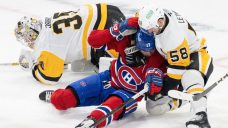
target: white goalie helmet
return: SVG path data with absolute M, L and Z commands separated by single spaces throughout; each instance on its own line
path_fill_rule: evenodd
M 32 49 L 34 48 L 34 43 L 38 36 L 42 28 L 42 21 L 40 20 L 34 19 L 36 18 L 28 17 L 24 16 L 24 18 L 23 16 L 19 22 L 18 22 L 14 31 L 15 33 L 16 39 L 24 45 Z
M 157 7 L 149 6 L 145 6 L 139 10 L 139 18 L 138 23 L 140 27 L 146 30 L 147 30 L 151 28 L 159 28 L 158 21 L 158 19 L 166 17 L 164 16 L 164 12 L 163 9 Z

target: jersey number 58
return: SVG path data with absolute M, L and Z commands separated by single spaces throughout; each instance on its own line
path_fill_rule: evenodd
M 170 51 L 168 54 L 168 62 L 170 65 L 183 66 L 188 66 L 190 63 L 190 58 L 188 49 L 186 47 L 182 47 L 182 48 Z

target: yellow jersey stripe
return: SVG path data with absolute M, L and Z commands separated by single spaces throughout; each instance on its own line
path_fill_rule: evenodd
M 182 75 L 175 74 L 167 73 L 167 75 L 171 78 L 178 80 L 180 80 L 182 77 Z
M 206 46 L 206 38 L 202 38 L 201 42 L 200 43 L 200 49 Z
M 200 67 L 200 71 L 204 74 L 206 74 L 208 69 L 208 65 L 209 65 L 211 61 L 210 57 L 211 58 L 210 56 L 205 49 L 201 49 L 199 53 L 201 54 L 199 54 L 201 59 L 200 61 L 201 61 Z
M 103 3 L 99 4 L 101 5 L 101 18 L 100 23 L 98 27 L 98 30 L 103 30 L 106 24 L 107 18 L 107 4 Z
M 87 53 L 87 42 L 88 32 L 90 25 L 92 21 L 93 15 L 93 9 L 92 5 L 88 4 L 85 6 L 87 6 L 89 11 L 88 16 L 88 18 L 85 25 L 82 37 L 82 50 L 84 59 L 87 60 L 88 56 Z

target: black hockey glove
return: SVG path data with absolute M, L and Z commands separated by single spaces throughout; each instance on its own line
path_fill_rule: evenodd
M 145 64 L 146 62 L 146 57 L 139 51 L 137 51 L 137 52 L 129 54 L 126 54 L 126 61 L 128 66 L 133 67 L 141 66 Z

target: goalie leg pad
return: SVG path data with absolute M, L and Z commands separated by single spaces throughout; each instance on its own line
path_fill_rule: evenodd
M 77 105 L 77 100 L 74 95 L 72 91 L 69 89 L 60 89 L 56 90 L 52 95 L 51 98 L 51 102 L 55 107 L 56 109 L 61 110 L 65 110 L 69 108 L 74 107 Z

